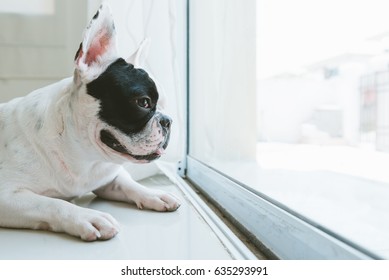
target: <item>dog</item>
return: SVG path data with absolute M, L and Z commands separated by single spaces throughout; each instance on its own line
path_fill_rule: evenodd
M 140 54 L 141 48 L 126 61 L 118 55 L 116 47 L 116 32 L 110 8 L 107 4 L 103 3 L 85 30 L 83 40 L 75 56 L 74 76 L 34 91 L 26 96 L 0 104 L 0 227 L 38 229 L 66 233 L 86 241 L 105 240 L 113 238 L 119 231 L 119 224 L 110 214 L 77 206 L 70 201 L 89 192 L 108 200 L 135 203 L 138 208 L 159 211 L 175 211 L 180 205 L 180 201 L 173 195 L 160 191 L 150 190 L 133 180 L 128 172 L 123 168 L 123 164 L 129 161 L 135 163 L 147 163 L 161 157 L 168 144 L 172 120 L 158 109 L 159 94 L 155 83 L 146 71 L 134 65 Z

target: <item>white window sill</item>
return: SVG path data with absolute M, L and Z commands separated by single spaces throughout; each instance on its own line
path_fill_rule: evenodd
M 185 187 L 174 185 L 165 175 L 156 175 L 141 182 L 151 188 L 156 188 L 171 192 L 180 197 L 183 202 L 178 211 L 170 213 L 160 213 L 152 211 L 139 210 L 133 205 L 102 200 L 91 194 L 75 201 L 78 205 L 107 212 L 116 218 L 121 225 L 121 232 L 114 238 L 107 241 L 100 241 L 88 243 L 67 235 L 42 231 L 11 229 L 0 228 L 0 259 L 16 260 L 22 259 L 116 259 L 218 259 L 255 258 L 238 240 L 238 245 L 231 244 L 231 233 L 226 233 L 219 229 L 225 227 L 223 224 L 215 225 L 215 217 L 210 217 L 199 205 Z M 242 250 L 246 252 L 245 256 L 238 252 Z

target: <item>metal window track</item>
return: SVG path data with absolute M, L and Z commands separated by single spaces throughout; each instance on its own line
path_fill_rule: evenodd
M 217 205 L 221 206 L 226 213 L 234 218 L 245 231 L 249 232 L 253 235 L 273 254 L 281 259 L 379 259 L 380 257 L 346 242 L 326 232 L 286 210 L 279 207 L 267 199 L 253 192 L 222 174 L 202 163 L 188 156 L 187 161 L 187 177 L 203 192 L 214 201 Z

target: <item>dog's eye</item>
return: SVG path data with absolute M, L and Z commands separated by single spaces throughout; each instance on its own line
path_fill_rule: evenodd
M 151 100 L 148 98 L 140 98 L 142 99 L 138 99 L 137 102 L 138 105 L 143 108 L 150 108 L 151 106 Z

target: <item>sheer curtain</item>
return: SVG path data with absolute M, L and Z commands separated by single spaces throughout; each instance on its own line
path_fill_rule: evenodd
M 216 167 L 230 163 L 240 164 L 249 161 L 255 161 L 256 141 L 256 57 L 255 10 L 256 4 L 254 0 L 239 1 L 235 0 L 193 0 L 190 5 L 190 98 L 190 155 L 208 165 Z
M 185 123 L 186 72 L 186 1 L 178 0 L 109 0 L 115 20 L 118 39 L 118 46 L 120 55 L 126 58 L 134 52 L 145 38 L 150 38 L 150 44 L 148 55 L 142 68 L 149 71 L 163 89 L 163 94 L 165 98 L 165 105 L 164 112 L 173 118 L 173 122 L 170 142 L 165 155 L 156 163 L 137 165 L 130 164 L 129 170 L 135 179 L 140 179 L 158 173 L 161 165 L 170 165 L 173 169 L 175 164 L 184 157 L 186 128 Z M 88 0 L 88 7 L 89 19 L 93 16 L 101 1 L 97 0 Z

